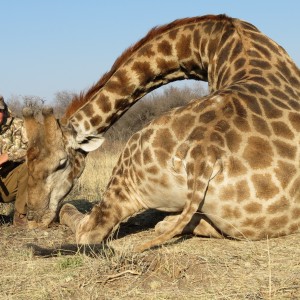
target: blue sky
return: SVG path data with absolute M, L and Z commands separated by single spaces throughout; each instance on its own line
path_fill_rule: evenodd
M 300 0 L 287 0 L 283 1 L 265 0 L 238 1 L 230 0 L 217 1 L 211 0 L 153 0 L 149 1 L 137 0 L 112 0 L 108 1 L 98 0 L 0 0 L 0 37 L 1 41 L 0 60 L 0 93 L 7 99 L 13 96 L 38 96 L 50 103 L 56 92 L 62 91 L 79 92 L 87 88 L 99 79 L 104 72 L 108 71 L 116 58 L 128 47 L 144 36 L 152 27 L 170 22 L 175 19 L 200 15 L 225 13 L 230 16 L 243 19 L 252 23 L 286 49 L 299 67 L 300 63 Z

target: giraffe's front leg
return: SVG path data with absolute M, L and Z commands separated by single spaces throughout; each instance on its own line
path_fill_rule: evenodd
M 205 237 L 223 238 L 223 236 L 211 223 L 206 217 L 206 216 L 200 213 L 196 213 L 191 220 L 184 229 L 183 228 L 182 234 L 192 234 Z M 155 231 L 157 234 L 161 234 L 168 231 L 169 230 L 174 227 L 180 215 L 169 215 L 171 216 L 167 216 L 164 220 L 159 222 L 155 227 Z
M 72 231 L 74 234 L 76 231 L 76 229 L 80 221 L 84 218 L 84 214 L 80 213 L 75 206 L 68 203 L 66 204 L 64 204 L 61 209 L 59 214 L 60 224 L 68 226 Z

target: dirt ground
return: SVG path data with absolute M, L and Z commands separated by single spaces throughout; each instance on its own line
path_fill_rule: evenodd
M 99 250 L 95 249 L 86 255 L 78 252 L 72 255 L 42 258 L 33 255 L 33 250 L 25 245 L 32 243 L 47 248 L 56 247 L 66 243 L 71 244 L 75 242 L 73 234 L 67 227 L 56 224 L 45 230 L 18 230 L 11 225 L 10 219 L 1 217 L 0 236 L 0 299 L 162 299 L 300 299 L 300 233 L 281 238 L 255 242 L 211 239 L 189 236 L 175 238 L 162 247 L 139 254 L 132 253 L 133 246 L 155 236 L 153 226 L 165 216 L 161 212 L 149 211 L 130 219 L 121 225 L 115 235 L 108 240 L 106 248 Z

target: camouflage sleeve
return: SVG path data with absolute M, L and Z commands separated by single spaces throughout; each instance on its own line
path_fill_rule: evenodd
M 27 151 L 27 146 L 28 142 L 25 129 L 23 125 L 23 120 L 19 119 L 15 119 L 12 126 L 12 142 L 10 146 L 7 150 L 7 152 L 9 160 L 14 161 L 21 161 L 25 160 Z

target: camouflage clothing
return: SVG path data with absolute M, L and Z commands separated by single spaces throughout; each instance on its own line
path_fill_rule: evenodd
M 27 144 L 28 142 L 25 129 L 23 125 L 23 120 L 18 118 L 8 117 L 3 125 L 0 126 L 0 154 L 7 153 L 8 155 L 9 161 L 20 162 L 24 161 L 26 157 Z
M 28 141 L 22 119 L 12 117 L 6 107 L 5 115 L 3 122 L 0 126 L 0 154 L 5 154 L 6 152 L 8 156 L 8 160 L 0 166 L 0 202 L 9 203 L 15 201 L 14 225 L 20 225 L 17 223 L 21 220 L 23 225 L 27 223 L 20 218 L 24 218 L 26 212 L 27 196 L 27 185 L 28 175 L 27 166 L 25 161 Z

